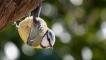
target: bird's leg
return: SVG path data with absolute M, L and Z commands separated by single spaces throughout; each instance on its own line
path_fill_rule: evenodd
M 16 22 L 16 21 L 11 25 L 15 25 L 17 29 L 18 26 L 19 27 Z
M 38 5 L 36 9 L 34 9 L 33 14 L 33 20 L 37 22 L 39 20 L 35 18 L 38 18 L 40 15 L 41 10 L 42 6 L 42 3 Z
M 31 13 L 30 12 L 27 16 L 26 14 L 26 17 L 31 17 Z

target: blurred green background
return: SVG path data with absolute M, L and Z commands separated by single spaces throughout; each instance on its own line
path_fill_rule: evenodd
M 50 28 L 55 32 L 56 36 L 56 41 L 54 47 L 54 49 L 35 49 L 31 48 L 25 44 L 23 42 L 19 35 L 17 30 L 14 25 L 11 25 L 7 27 L 1 32 L 0 33 L 0 60 L 106 60 L 106 0 L 45 0 L 47 1 L 43 3 L 43 6 L 41 14 L 41 18 L 43 18 L 46 22 L 49 28 Z

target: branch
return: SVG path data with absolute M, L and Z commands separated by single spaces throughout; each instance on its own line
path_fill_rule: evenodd
M 38 4 L 39 4 L 44 0 L 0 0 L 0 31 L 1 31 L 6 27 L 16 21 L 17 21 L 29 13 L 34 9 L 36 8 Z

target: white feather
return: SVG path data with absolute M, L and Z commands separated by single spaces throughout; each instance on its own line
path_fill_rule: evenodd
M 45 47 L 49 46 L 49 41 L 47 40 L 47 36 L 46 34 L 42 40 L 41 45 Z

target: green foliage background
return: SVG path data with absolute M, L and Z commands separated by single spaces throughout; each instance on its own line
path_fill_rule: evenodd
M 72 0 L 45 0 L 47 1 L 43 3 L 46 4 L 50 4 L 46 6 L 45 8 L 51 9 L 47 7 L 50 5 L 50 7 L 54 8 L 55 10 L 52 11 L 52 14 L 48 13 L 49 14 L 42 13 L 46 11 L 42 11 L 41 16 L 46 22 L 49 28 L 53 29 L 55 28 L 58 32 L 62 29 L 56 28 L 55 27 L 58 25 L 55 25 L 55 23 L 60 24 L 59 26 L 61 26 L 63 30 L 69 37 L 67 37 L 66 35 L 66 38 L 63 37 L 63 39 L 60 37 L 61 35 L 64 36 L 61 31 L 59 36 L 58 34 L 56 36 L 56 42 L 52 51 L 52 49 L 34 49 L 34 53 L 33 54 L 29 56 L 23 53 L 22 49 L 22 45 L 24 44 L 18 33 L 18 32 L 14 25 L 11 25 L 7 27 L 1 32 L 0 33 L 0 58 L 2 59 L 6 56 L 4 47 L 6 43 L 11 41 L 12 42 L 16 45 L 19 50 L 20 54 L 19 58 L 15 59 L 18 60 L 70 60 L 71 58 L 69 57 L 70 59 L 65 59 L 65 56 L 68 55 L 72 57 L 73 60 L 106 60 L 106 32 L 105 34 L 106 28 L 106 0 L 81 0 L 83 1 L 81 5 L 75 5 L 70 1 Z M 83 56 L 84 49 L 88 49 L 88 52 L 85 53 L 85 55 L 88 55 L 89 59 L 84 59 Z M 89 49 L 91 51 L 90 58 L 89 55 Z M 54 24 L 55 26 L 54 28 L 53 28 Z M 66 40 L 70 39 L 69 40 L 69 41 Z M 50 11 L 49 9 L 48 12 Z M 63 40 L 64 39 L 64 42 Z

